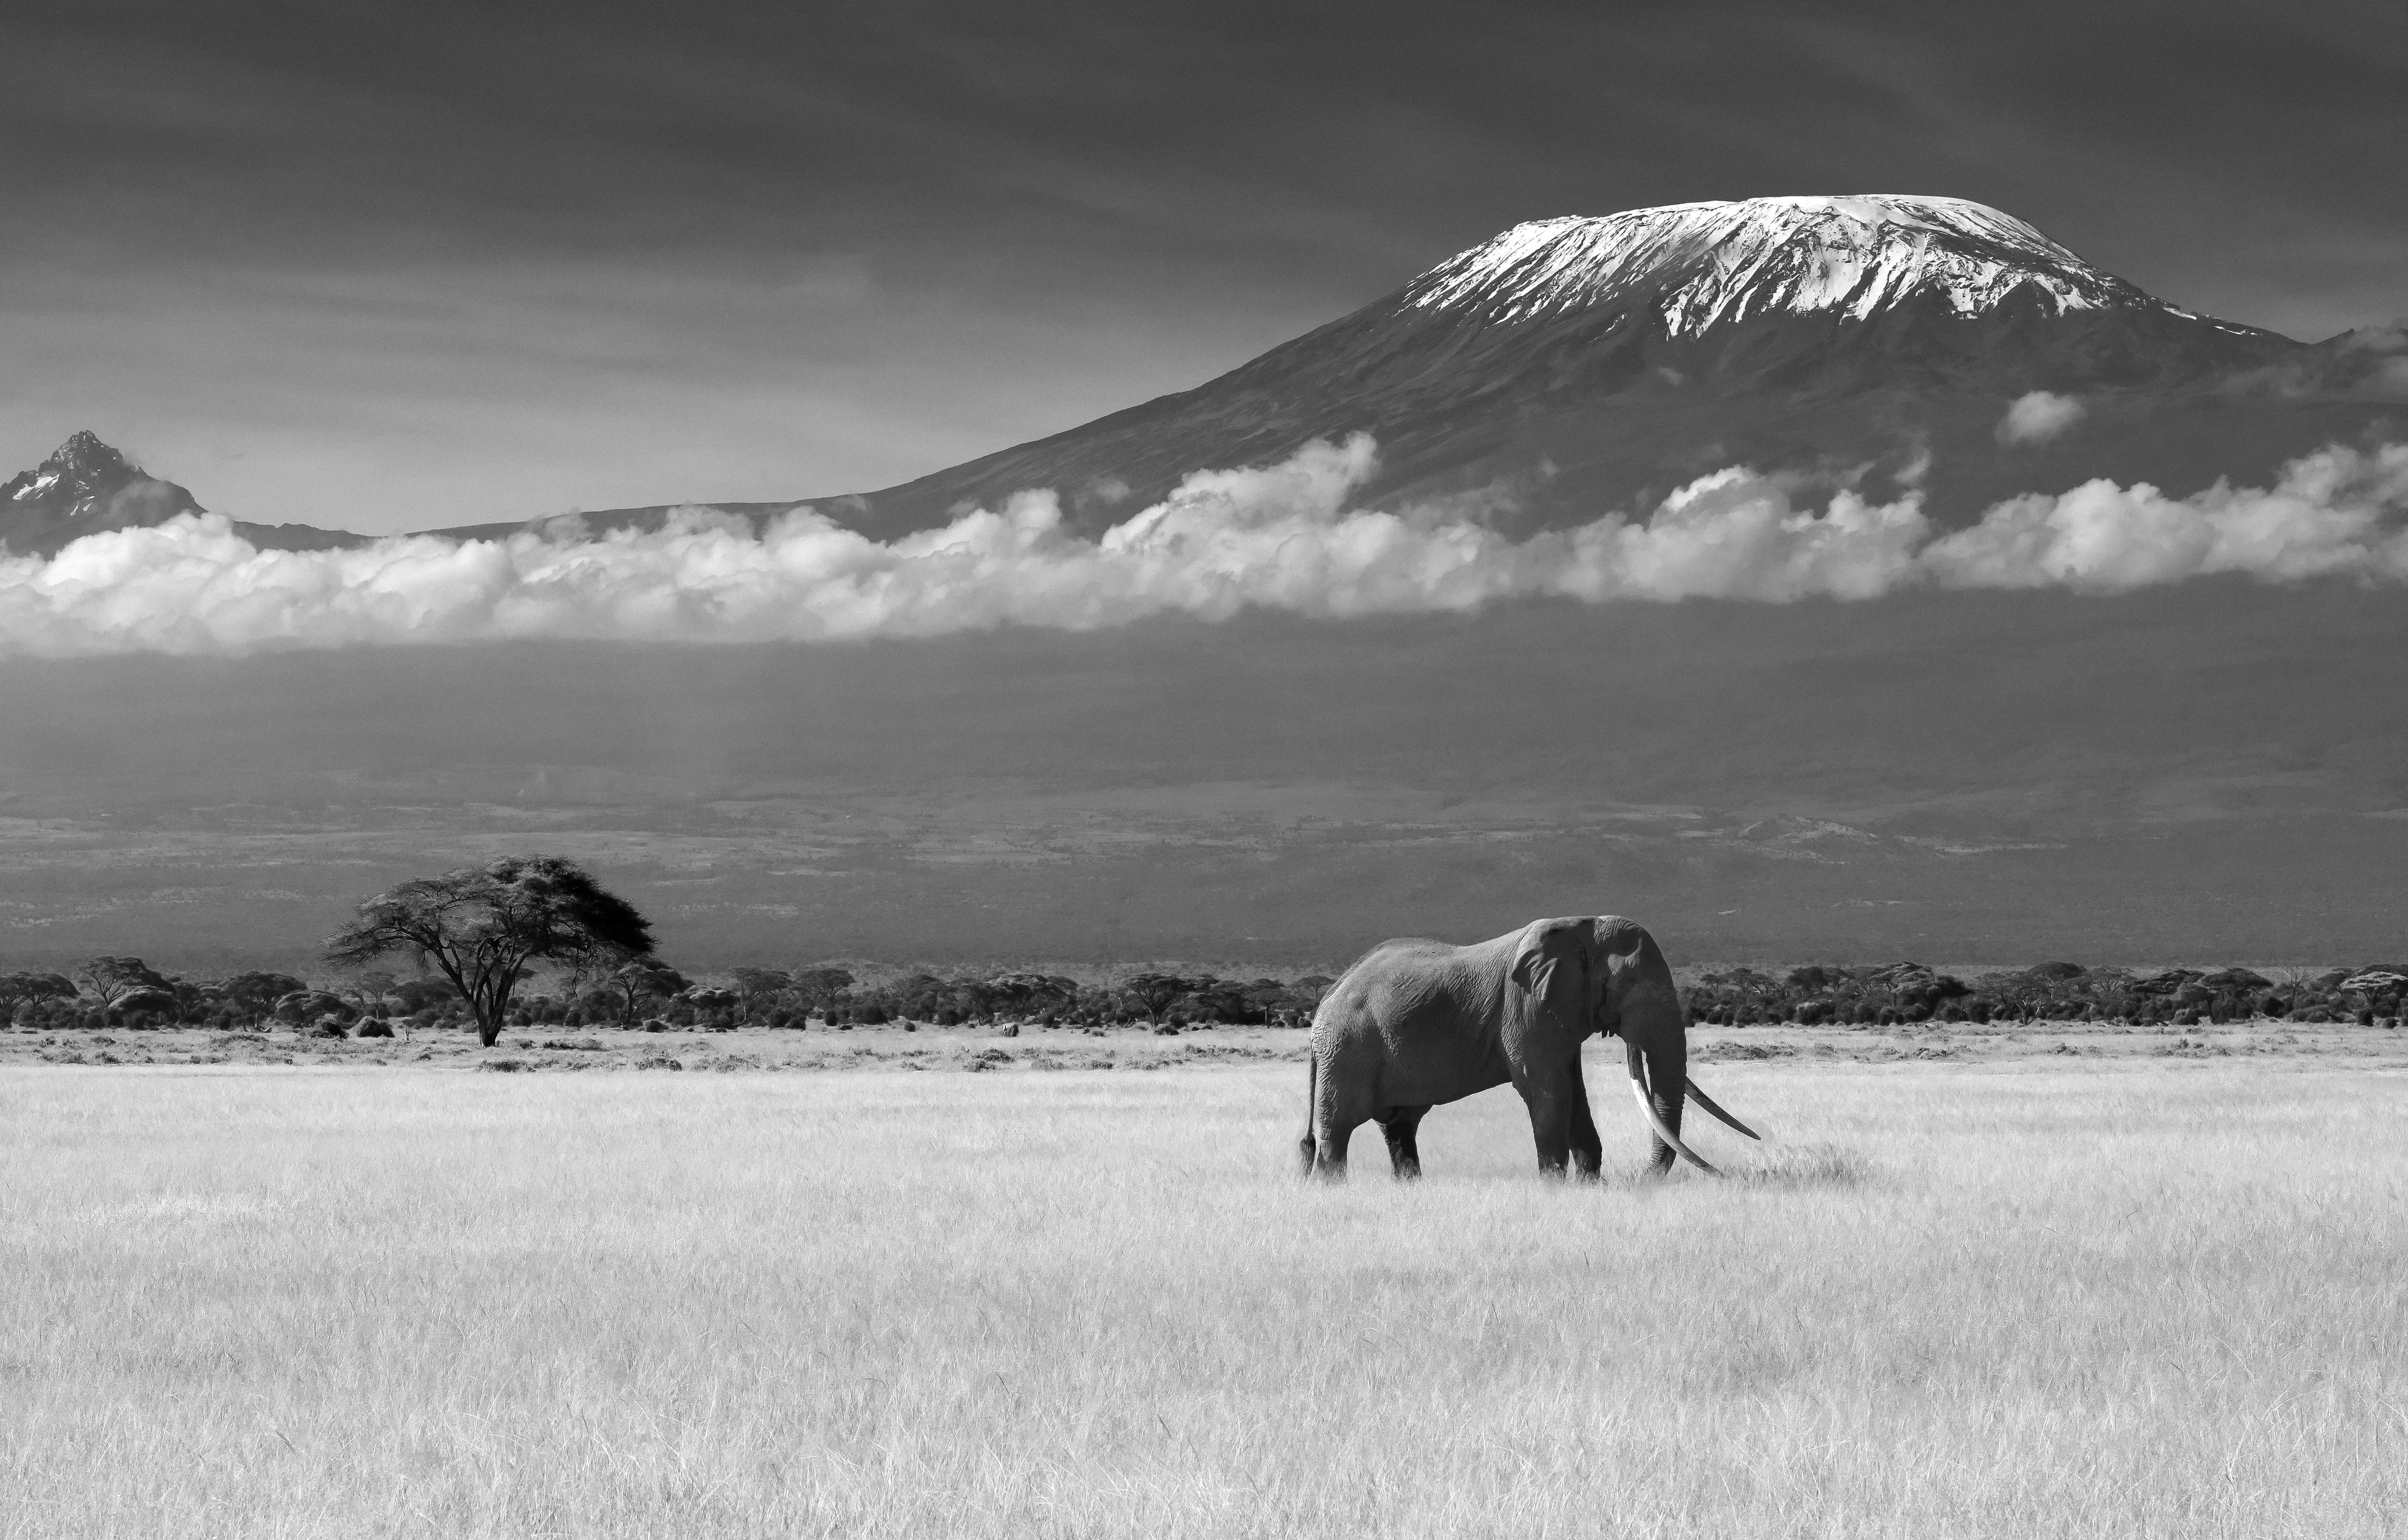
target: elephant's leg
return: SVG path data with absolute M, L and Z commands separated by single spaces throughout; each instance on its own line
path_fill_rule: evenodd
M 1575 1174 L 1582 1180 L 1596 1180 L 1599 1175 L 1602 1153 L 1601 1137 L 1594 1120 L 1579 1062 L 1576 1058 L 1571 1066 L 1570 1106 L 1570 1152 Z
M 1380 1120 L 1391 1158 L 1394 1176 L 1401 1180 L 1418 1179 L 1422 1175 L 1416 1139 L 1418 1124 L 1430 1108 L 1426 1105 L 1389 1109 Z
M 1318 1133 L 1312 1173 L 1327 1180 L 1343 1180 L 1346 1171 L 1348 1150 L 1355 1124 L 1324 1123 Z
M 1346 1171 L 1348 1148 L 1354 1130 L 1365 1122 L 1373 1120 L 1381 1110 L 1377 1088 L 1380 1064 L 1358 1046 L 1340 1046 L 1335 1051 L 1322 1051 L 1314 1096 L 1313 1130 L 1316 1143 L 1312 1170 L 1326 1179 L 1342 1179 Z
M 1543 1174 L 1561 1176 L 1565 1173 L 1572 1144 L 1574 1105 L 1585 1106 L 1576 1075 L 1559 1065 L 1534 1066 L 1516 1077 L 1515 1086 L 1526 1103 L 1531 1120 L 1539 1166 Z

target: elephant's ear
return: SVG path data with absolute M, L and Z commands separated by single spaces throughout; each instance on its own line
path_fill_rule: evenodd
M 1562 965 L 1563 943 L 1567 940 L 1561 921 L 1535 922 L 1526 929 L 1517 948 L 1511 971 L 1512 981 L 1539 999 L 1546 1011 L 1560 1015 L 1565 1015 L 1558 984 L 1570 978 Z

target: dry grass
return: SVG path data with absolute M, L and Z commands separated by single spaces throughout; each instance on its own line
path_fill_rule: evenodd
M 1430 1117 L 1424 1186 L 1397 1188 L 1369 1131 L 1350 1187 L 1305 1188 L 1287 1176 L 1303 1086 L 1286 1064 L 1123 1074 L 464 1075 L 422 1070 L 38 1068 L 0 1070 L 0 1535 L 2364 1535 L 2408 1527 L 2408 1129 L 2400 1071 L 2287 1061 L 2059 1061 L 2000 1065 L 1722 1064 L 1711 1087 L 1784 1137 L 1758 1152 L 1698 1119 L 1743 1180 L 1555 1188 L 1532 1175 L 1518 1106 L 1498 1092 Z M 1636 1114 L 1600 1096 L 1612 1153 L 1636 1167 Z

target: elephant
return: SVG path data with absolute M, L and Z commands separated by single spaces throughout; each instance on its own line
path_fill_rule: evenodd
M 1760 1137 L 1708 1098 L 1686 1075 L 1685 1027 L 1673 978 L 1653 936 L 1631 919 L 1608 915 L 1541 919 L 1492 940 L 1461 946 L 1423 939 L 1388 940 L 1363 956 L 1327 990 L 1314 1015 L 1310 1053 L 1308 1129 L 1300 1145 L 1304 1173 L 1342 1177 L 1351 1133 L 1366 1120 L 1381 1124 L 1398 1178 L 1420 1176 L 1417 1128 L 1429 1108 L 1511 1082 L 1528 1107 L 1541 1173 L 1561 1177 L 1569 1160 L 1582 1179 L 1597 1177 L 1603 1151 L 1584 1085 L 1580 1045 L 1598 1031 L 1623 1038 L 1633 1091 L 1653 1130 L 1651 1171 L 1666 1176 L 1680 1157 L 1709 1174 L 1720 1173 L 1681 1141 L 1684 1096 L 1751 1140 Z

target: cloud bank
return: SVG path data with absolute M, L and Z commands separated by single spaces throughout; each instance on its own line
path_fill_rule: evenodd
M 214 514 L 84 538 L 50 559 L 0 557 L 0 656 L 129 653 L 240 654 L 265 650 L 538 638 L 684 641 L 830 640 L 939 634 L 1012 625 L 1085 630 L 1170 613 L 1222 621 L 1253 608 L 1326 617 L 1466 611 L 1503 600 L 1867 599 L 1914 586 L 2116 593 L 2209 574 L 2408 581 L 2408 444 L 2365 452 L 2332 446 L 2290 464 L 2271 488 L 2215 487 L 2186 499 L 2103 481 L 1998 504 L 1972 527 L 1943 533 L 1925 515 L 1918 489 L 1884 503 L 1843 490 L 1820 508 L 1797 508 L 1782 483 L 1736 468 L 1685 486 L 1641 523 L 1617 513 L 1515 542 L 1444 507 L 1348 511 L 1347 500 L 1376 468 L 1375 444 L 1360 435 L 1340 444 L 1314 442 L 1274 467 L 1199 472 L 1094 542 L 1065 532 L 1054 493 L 1025 493 L 937 529 L 881 543 L 800 508 L 761 530 L 710 510 L 681 511 L 662 529 L 563 541 L 531 533 L 486 542 L 405 536 L 342 552 L 256 551 Z

